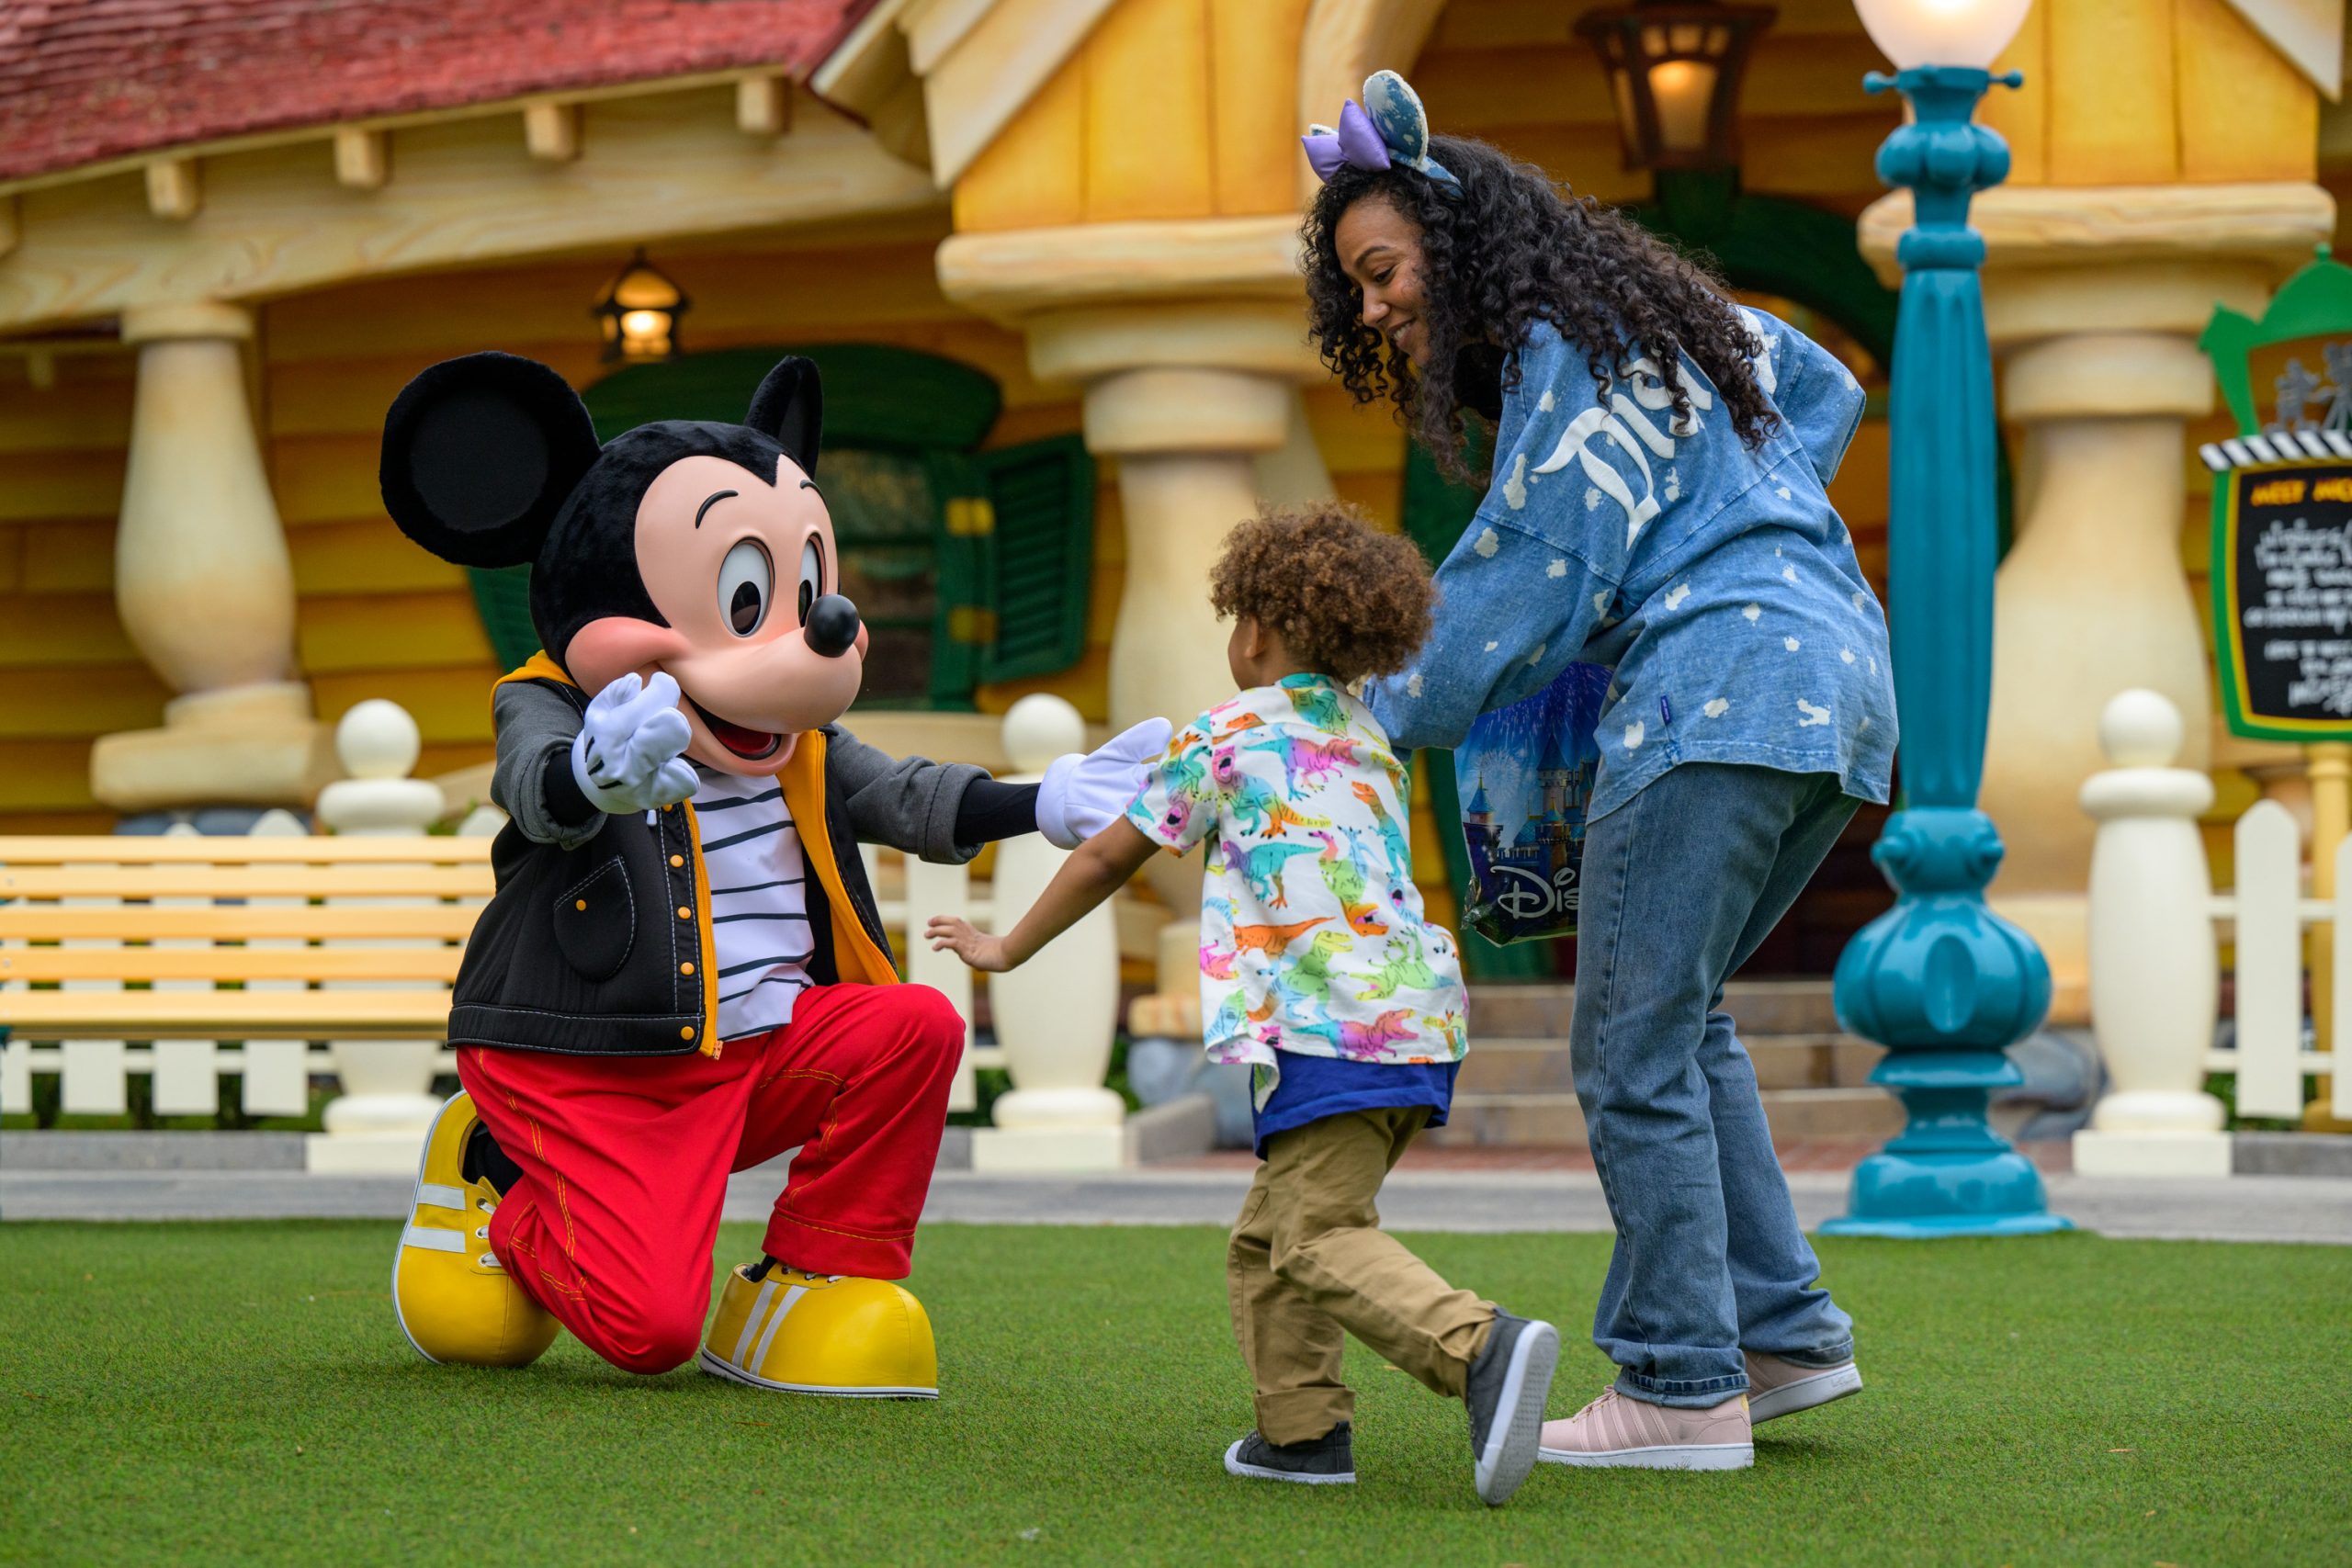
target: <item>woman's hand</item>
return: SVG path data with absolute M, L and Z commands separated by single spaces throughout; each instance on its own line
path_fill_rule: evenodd
M 933 917 L 928 923 L 926 935 L 933 951 L 952 951 L 972 969 L 989 973 L 1002 973 L 1014 966 L 1009 958 L 1003 938 L 983 934 L 963 919 L 953 917 Z

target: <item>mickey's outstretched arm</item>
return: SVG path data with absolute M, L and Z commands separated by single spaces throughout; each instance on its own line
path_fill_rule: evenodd
M 831 787 L 846 807 L 857 837 L 944 864 L 968 861 L 988 842 L 1040 830 L 1061 848 L 1075 848 L 1117 818 L 1140 789 L 1145 773 L 1165 748 L 1170 728 L 1165 720 L 1154 719 L 1132 728 L 1092 752 L 1057 758 L 1042 784 L 1007 784 L 967 764 L 938 764 L 921 758 L 894 759 L 836 726 L 828 728 L 827 765 Z

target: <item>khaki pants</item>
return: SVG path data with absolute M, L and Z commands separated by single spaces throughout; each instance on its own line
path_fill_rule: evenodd
M 1283 1445 L 1319 1437 L 1351 1417 L 1353 1394 L 1341 1380 L 1343 1329 L 1439 1394 L 1461 1397 L 1469 1366 L 1489 1337 L 1494 1304 L 1448 1284 L 1399 1242 L 1380 1231 L 1374 1200 L 1382 1182 L 1430 1114 L 1427 1107 L 1374 1109 L 1332 1116 L 1273 1135 L 1228 1242 L 1228 1288 L 1238 1338 L 1254 1382 L 1258 1428 L 1268 1441 Z

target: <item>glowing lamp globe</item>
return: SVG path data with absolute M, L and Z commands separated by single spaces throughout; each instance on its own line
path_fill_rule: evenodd
M 644 362 L 670 359 L 679 352 L 677 324 L 691 302 L 675 283 L 649 262 L 642 248 L 636 252 L 628 266 L 605 287 L 592 310 L 601 323 L 605 344 L 603 359 Z
M 1856 0 L 1856 8 L 1870 37 L 1899 71 L 1934 65 L 1987 69 L 2018 31 L 2032 0 Z

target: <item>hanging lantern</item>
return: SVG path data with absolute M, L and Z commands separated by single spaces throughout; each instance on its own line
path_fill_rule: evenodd
M 641 246 L 623 271 L 605 287 L 592 311 L 600 320 L 605 342 L 603 359 L 644 362 L 670 359 L 678 354 L 678 320 L 690 307 L 690 301 L 674 282 L 650 263 Z
M 1618 113 L 1625 168 L 1675 170 L 1732 167 L 1737 163 L 1736 114 L 1740 84 L 1753 41 L 1777 17 L 1773 7 L 1713 3 L 1710 0 L 1636 0 L 1631 6 L 1599 9 L 1580 17 L 1574 30 L 1598 51 L 1610 81 Z

